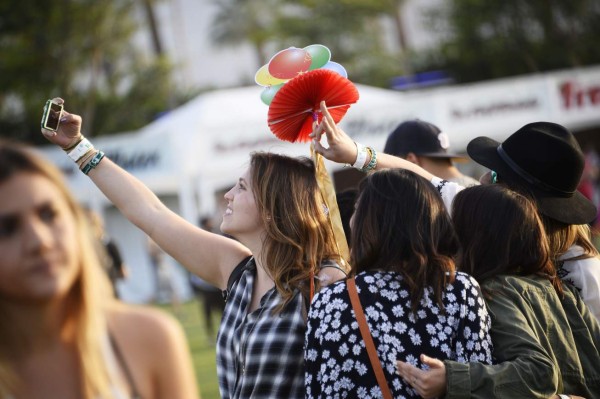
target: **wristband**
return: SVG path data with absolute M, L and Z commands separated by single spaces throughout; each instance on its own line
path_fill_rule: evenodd
M 98 151 L 98 153 L 92 158 L 90 162 L 85 165 L 82 169 L 82 171 L 86 176 L 93 169 L 97 166 L 104 157 L 105 155 L 102 151 Z
M 85 138 L 84 139 L 80 141 L 77 145 L 72 151 L 68 152 L 68 156 L 74 161 L 77 162 L 82 157 L 91 149 L 93 149 L 93 146 L 91 142 Z
M 367 151 L 369 152 L 370 156 L 370 160 L 368 164 L 359 170 L 363 172 L 367 172 L 372 170 L 376 168 L 377 164 L 377 152 L 371 147 L 367 147 Z
M 366 147 L 361 144 L 357 142 L 355 142 L 355 143 L 357 150 L 357 157 L 353 165 L 352 165 L 354 168 L 361 169 L 363 168 L 367 158 L 367 151 Z

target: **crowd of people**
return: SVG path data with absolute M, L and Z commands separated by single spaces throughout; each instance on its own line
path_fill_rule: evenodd
M 60 147 L 123 214 L 161 248 L 200 280 L 224 293 L 225 305 L 217 336 L 217 372 L 221 398 L 380 398 L 434 397 L 600 398 L 600 260 L 591 240 L 589 224 L 596 218 L 597 208 L 576 190 L 584 170 L 585 158 L 572 132 L 549 121 L 527 124 L 500 143 L 482 136 L 471 141 L 466 150 L 473 160 L 490 170 L 477 182 L 461 174 L 452 162 L 460 156 L 448 152 L 447 138 L 438 127 L 420 120 L 403 122 L 389 137 L 384 153 L 355 142 L 336 124 L 322 102 L 322 121 L 313 127 L 313 149 L 333 162 L 352 165 L 366 173 L 359 186 L 340 195 L 340 212 L 350 248 L 349 266 L 339 253 L 315 175 L 315 167 L 311 159 L 264 152 L 250 153 L 248 168 L 224 197 L 227 203 L 219 233 L 189 222 L 167 208 L 143 183 L 111 161 L 82 134 L 82 117 L 65 111 L 57 131 L 41 129 L 46 139 Z M 0 398 L 46 398 L 48 391 L 61 398 L 192 398 L 199 397 L 182 329 L 173 319 L 149 307 L 127 305 L 115 298 L 93 242 L 97 239 L 84 212 L 67 189 L 57 169 L 20 144 L 0 144 L 0 310 L 5 320 L 0 326 Z

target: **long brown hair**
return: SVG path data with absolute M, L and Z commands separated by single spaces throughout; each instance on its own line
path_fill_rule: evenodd
M 548 279 L 559 293 L 562 293 L 562 285 L 550 256 L 548 240 L 534 203 L 525 196 L 498 184 L 469 187 L 458 193 L 453 202 L 453 219 L 456 231 L 462 246 L 460 269 L 472 275 L 481 282 L 498 275 L 503 274 L 522 276 L 538 275 Z
M 370 270 L 394 271 L 401 274 L 409 287 L 412 311 L 416 312 L 426 287 L 432 287 L 436 303 L 443 309 L 442 294 L 447 284 L 454 281 L 455 264 L 454 259 L 459 249 L 452 223 L 439 194 L 427 180 L 410 171 L 395 169 L 374 172 L 361 182 L 357 204 L 351 227 L 352 242 L 351 249 L 351 265 L 355 273 Z
M 294 158 L 274 153 L 256 152 L 251 155 L 250 168 L 252 190 L 266 233 L 266 238 L 263 242 L 262 260 L 277 289 L 283 300 L 277 311 L 284 309 L 294 296 L 296 290 L 300 290 L 305 297 L 309 296 L 311 276 L 318 274 L 320 264 L 327 259 L 339 260 L 333 235 L 328 225 L 327 211 L 322 202 L 315 175 L 315 168 L 313 162 L 305 157 Z
M 64 181 L 61 173 L 56 167 L 28 148 L 14 143 L 0 142 L 0 184 L 20 173 L 42 176 L 54 184 L 65 199 L 74 218 L 79 239 L 74 245 L 79 245 L 80 263 L 79 273 L 67 297 L 68 316 L 63 326 L 74 338 L 81 370 L 81 377 L 85 398 L 110 397 L 108 374 L 101 349 L 102 335 L 107 333 L 104 306 L 111 297 L 110 285 L 98 259 L 94 240 L 84 212 L 71 194 Z M 11 385 L 0 388 L 0 393 L 13 391 L 25 382 L 17 379 L 6 353 L 0 352 L 0 370 L 3 374 L 0 381 L 14 381 Z M 0 338 L 6 345 L 10 345 L 11 335 L 11 325 L 3 316 L 0 325 Z M 5 315 L 0 302 L 0 316 Z

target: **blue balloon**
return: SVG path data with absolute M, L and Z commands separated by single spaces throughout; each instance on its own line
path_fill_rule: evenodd
M 324 69 L 331 70 L 339 74 L 345 78 L 349 77 L 348 76 L 347 72 L 344 67 L 340 64 L 335 62 L 329 61 L 320 69 Z

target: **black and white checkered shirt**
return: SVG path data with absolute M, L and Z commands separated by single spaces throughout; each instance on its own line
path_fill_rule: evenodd
M 290 304 L 280 313 L 273 315 L 273 310 L 281 301 L 275 287 L 268 291 L 261 300 L 259 308 L 248 314 L 256 271 L 256 266 L 252 260 L 237 282 L 231 288 L 223 315 L 217 340 L 217 367 L 221 396 L 225 399 L 244 399 L 305 398 L 304 379 L 304 366 L 303 349 L 306 324 L 303 315 L 304 300 L 300 292 L 295 296 Z

